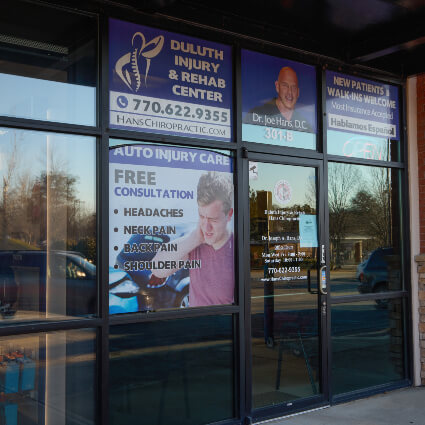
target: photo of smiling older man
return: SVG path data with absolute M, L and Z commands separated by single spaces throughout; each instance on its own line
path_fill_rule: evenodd
M 303 115 L 296 110 L 296 105 L 300 95 L 300 88 L 297 74 L 294 69 L 289 66 L 286 66 L 281 68 L 274 85 L 276 96 L 261 105 L 254 107 L 244 116 L 243 123 L 248 124 L 264 125 L 298 131 L 312 132 L 312 126 Z

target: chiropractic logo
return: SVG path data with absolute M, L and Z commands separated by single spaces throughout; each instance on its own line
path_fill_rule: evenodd
M 274 195 L 279 204 L 283 206 L 287 204 L 291 201 L 292 197 L 292 189 L 290 185 L 287 181 L 282 179 L 277 182 L 276 183 L 274 187 Z
M 131 51 L 122 56 L 116 63 L 115 70 L 117 74 L 130 90 L 137 93 L 141 87 L 142 76 L 144 75 L 144 82 L 146 88 L 151 60 L 161 52 L 164 44 L 164 36 L 160 35 L 148 42 L 146 42 L 145 36 L 140 32 L 136 32 L 132 38 L 132 46 Z

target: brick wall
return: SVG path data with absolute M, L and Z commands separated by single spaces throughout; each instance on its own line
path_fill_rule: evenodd
M 419 300 L 419 330 L 420 346 L 421 368 L 421 384 L 425 386 L 425 254 L 416 255 L 415 259 L 418 264 L 419 284 L 418 282 Z
M 417 255 L 415 259 L 418 265 L 419 283 L 418 282 L 419 314 L 419 327 L 421 366 L 421 383 L 425 386 L 425 74 L 417 76 L 417 132 L 418 154 L 418 173 L 419 195 L 420 238 L 420 249 L 421 255 Z

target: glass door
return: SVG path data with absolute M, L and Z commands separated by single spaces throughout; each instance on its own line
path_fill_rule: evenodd
M 324 226 L 321 219 L 323 199 L 319 190 L 322 173 L 320 162 L 312 160 L 290 160 L 278 163 L 266 162 L 268 157 L 261 155 L 261 160 L 251 159 L 249 163 L 250 249 L 249 298 L 251 337 L 250 356 L 252 389 L 248 399 L 254 417 L 259 418 L 282 415 L 291 411 L 310 407 L 324 401 L 326 393 L 323 383 L 326 366 L 326 350 L 325 337 L 327 304 L 325 258 L 325 247 L 321 242 Z

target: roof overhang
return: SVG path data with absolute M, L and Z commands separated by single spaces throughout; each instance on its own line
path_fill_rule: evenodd
M 401 78 L 424 72 L 425 68 L 425 0 L 268 0 L 262 3 L 252 0 L 213 0 L 127 0 L 98 0 L 98 2 L 114 6 L 123 6 L 132 10 L 164 16 L 246 37 L 296 49 L 325 57 L 342 64 L 369 68 Z

